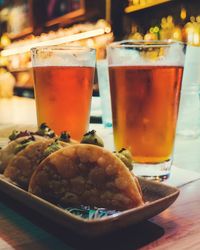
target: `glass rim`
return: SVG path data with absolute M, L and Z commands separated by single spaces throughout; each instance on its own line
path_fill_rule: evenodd
M 165 40 L 137 40 L 131 39 L 129 40 L 125 40 L 114 42 L 108 45 L 108 48 L 140 48 L 157 47 L 169 47 L 173 45 L 177 45 L 177 44 L 181 46 L 185 46 L 186 44 L 186 43 L 179 41 L 169 39 Z
M 51 45 L 49 46 L 41 46 L 33 47 L 30 49 L 32 53 L 35 53 L 37 51 L 45 51 L 43 52 L 48 51 L 46 52 L 51 51 L 72 51 L 74 50 L 86 52 L 94 52 L 96 51 L 95 48 L 86 47 L 86 46 L 64 45 Z

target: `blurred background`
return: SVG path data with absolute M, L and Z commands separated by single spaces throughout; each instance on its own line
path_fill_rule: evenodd
M 9 97 L 10 91 L 14 85 L 14 95 L 33 98 L 33 82 L 30 59 L 30 48 L 39 45 L 51 45 L 71 43 L 77 45 L 82 45 L 96 48 L 98 60 L 104 59 L 106 55 L 106 46 L 113 41 L 124 39 L 144 39 L 148 40 L 163 39 L 172 39 L 186 42 L 191 45 L 200 46 L 200 0 L 94 0 L 0 0 L 0 96 L 4 96 Z M 94 86 L 94 95 L 98 95 L 98 84 L 96 79 Z M 8 85 L 7 89 L 2 90 L 1 85 L 4 81 Z

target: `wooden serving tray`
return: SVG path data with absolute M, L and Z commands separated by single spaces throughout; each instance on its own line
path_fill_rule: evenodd
M 124 228 L 130 225 L 138 223 L 148 219 L 158 214 L 167 208 L 175 201 L 179 194 L 179 190 L 177 188 L 166 185 L 162 183 L 153 182 L 142 178 L 139 178 L 140 183 L 144 196 L 146 202 L 144 206 L 127 210 L 121 212 L 117 212 L 111 215 L 102 218 L 92 219 L 85 219 L 75 215 L 64 209 L 55 205 L 28 192 L 11 183 L 2 175 L 0 175 L 0 190 L 7 195 L 13 199 L 18 201 L 36 211 L 45 217 L 42 219 L 47 219 L 83 236 L 91 237 L 95 236 L 99 236 L 116 230 Z

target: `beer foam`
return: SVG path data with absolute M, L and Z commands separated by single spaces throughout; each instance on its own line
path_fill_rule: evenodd
M 108 48 L 108 62 L 109 66 L 161 66 L 183 66 L 184 64 L 184 60 L 185 56 L 184 51 L 182 46 L 178 45 L 174 45 L 174 46 L 169 47 L 167 51 L 167 55 L 159 56 L 156 60 L 141 56 L 141 52 L 140 50 L 130 49 L 126 49 L 112 48 L 112 54 L 110 53 Z
M 32 66 L 35 67 L 57 66 L 80 66 L 95 67 L 95 52 L 93 53 L 87 53 L 80 51 L 76 50 L 70 51 L 62 50 L 56 51 L 56 53 L 52 51 L 42 51 L 42 50 L 37 52 L 37 55 L 33 52 L 31 56 L 32 58 Z

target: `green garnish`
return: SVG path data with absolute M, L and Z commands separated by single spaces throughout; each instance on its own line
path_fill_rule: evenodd
M 123 148 L 117 152 L 116 151 L 112 152 L 126 165 L 130 171 L 133 169 L 132 160 L 132 156 L 130 151 L 124 148 Z
M 10 141 L 12 141 L 22 137 L 27 137 L 25 136 L 29 137 L 27 136 L 32 136 L 35 134 L 32 132 L 27 130 L 21 131 L 13 130 L 11 135 L 9 137 Z
M 10 136 L 8 137 L 10 141 L 12 141 L 16 139 L 20 132 L 16 130 L 13 130 Z
M 81 143 L 89 144 L 93 144 L 101 147 L 104 147 L 104 143 L 102 139 L 97 135 L 95 130 L 92 130 L 90 131 L 85 134 L 84 135 L 81 141 Z
M 47 147 L 44 152 L 44 156 L 46 157 L 56 151 L 62 148 L 62 147 L 59 143 L 57 139 Z
M 47 136 L 51 138 L 55 137 L 55 132 L 46 125 L 46 123 L 42 123 L 39 128 L 37 132 L 35 134 L 42 136 Z
M 35 142 L 35 139 L 32 135 L 31 137 L 22 141 L 15 147 L 14 152 L 16 154 L 27 147 L 29 145 L 33 143 L 34 140 Z
M 70 142 L 70 134 L 65 131 L 63 131 L 62 133 L 61 131 L 60 137 L 57 139 L 64 142 Z
M 131 162 L 132 162 L 132 158 L 133 158 L 131 153 L 128 149 L 124 148 L 123 148 L 118 151 L 118 152 L 123 155 Z

